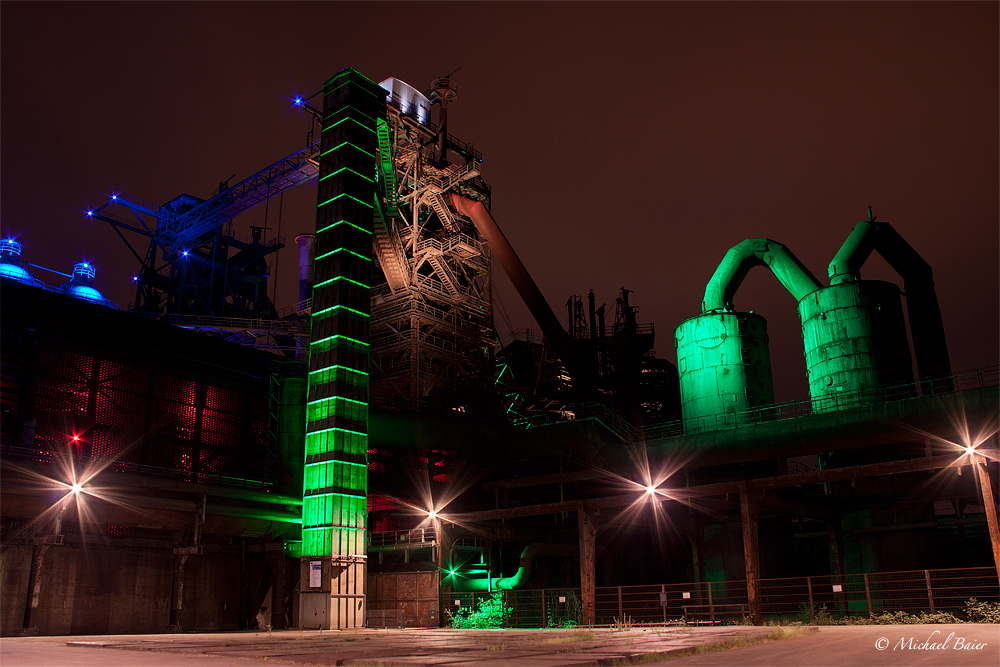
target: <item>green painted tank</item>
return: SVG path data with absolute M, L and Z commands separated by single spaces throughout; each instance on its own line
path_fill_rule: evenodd
M 773 405 L 774 399 L 766 322 L 760 315 L 743 312 L 712 312 L 683 321 L 674 332 L 678 359 L 682 414 L 685 431 L 689 433 L 729 428 L 758 421 L 762 417 L 754 408 Z
M 897 285 L 882 281 L 850 281 L 817 290 L 800 299 L 798 307 L 801 320 L 809 388 L 813 412 L 827 412 L 864 406 L 888 398 L 903 398 L 906 392 L 912 392 L 913 373 L 902 308 L 900 291 Z

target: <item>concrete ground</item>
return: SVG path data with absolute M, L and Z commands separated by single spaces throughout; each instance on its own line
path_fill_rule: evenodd
M 701 645 L 767 634 L 773 628 L 738 626 L 685 628 L 679 627 L 634 628 L 623 632 L 607 628 L 568 630 L 464 630 L 436 629 L 329 631 L 289 631 L 206 634 L 5 638 L 0 641 L 0 664 L 5 667 L 241 667 L 260 662 L 287 665 L 342 665 L 348 667 L 465 667 L 469 666 L 542 667 L 631 664 L 686 666 L 703 665 L 735 665 L 880 667 L 884 666 L 997 667 L 1000 663 L 1000 625 L 826 626 L 798 637 L 666 661 L 670 654 Z

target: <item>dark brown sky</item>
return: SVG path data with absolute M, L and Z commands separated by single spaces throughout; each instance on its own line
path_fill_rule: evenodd
M 998 362 L 998 229 L 1000 225 L 998 3 L 415 3 L 2 3 L 0 7 L 0 136 L 2 229 L 24 243 L 24 260 L 67 272 L 84 257 L 98 264 L 98 287 L 124 306 L 134 299 L 130 278 L 137 265 L 107 224 L 85 221 L 81 212 L 117 189 L 159 204 L 183 192 L 206 198 L 231 173 L 239 180 L 303 146 L 309 120 L 289 107 L 288 96 L 314 92 L 341 67 L 354 67 L 377 81 L 393 75 L 421 89 L 458 67 L 459 98 L 450 115 L 451 132 L 482 150 L 496 218 L 559 316 L 569 295 L 597 291 L 598 301 L 612 303 L 620 286 L 634 290 L 641 320 L 656 324 L 658 354 L 674 361 L 673 327 L 699 312 L 703 288 L 728 248 L 746 238 L 766 236 L 786 244 L 825 285 L 827 265 L 869 204 L 932 265 L 955 370 L 971 369 Z M 805 398 L 804 368 L 794 301 L 767 272 L 755 268 L 737 294 L 736 306 L 768 318 L 778 400 Z M 285 198 L 281 234 L 287 238 L 312 229 L 316 189 L 303 186 Z M 296 266 L 292 247 L 278 254 L 278 306 L 295 301 Z M 535 326 L 508 284 L 499 279 L 500 297 L 514 329 Z M 901 282 L 880 258 L 873 257 L 862 275 Z M 239 219 L 241 228 L 263 220 L 263 209 Z M 34 269 L 36 277 L 54 284 L 63 279 Z M 267 224 L 278 226 L 272 206 Z

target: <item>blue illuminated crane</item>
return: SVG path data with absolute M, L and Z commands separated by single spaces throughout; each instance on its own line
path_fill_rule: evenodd
M 274 318 L 274 307 L 266 293 L 268 271 L 265 256 L 284 247 L 281 236 L 262 241 L 262 228 L 254 227 L 250 239 L 233 233 L 228 224 L 233 218 L 318 175 L 318 143 L 310 140 L 305 147 L 230 187 L 227 182 L 221 183 L 218 193 L 206 201 L 184 193 L 159 207 L 124 193 L 114 193 L 104 205 L 87 212 L 89 216 L 109 223 L 140 263 L 142 269 L 133 277 L 137 290 L 133 310 L 150 313 L 206 315 L 252 318 Z M 149 247 L 142 257 L 122 232 L 136 233 L 149 239 Z

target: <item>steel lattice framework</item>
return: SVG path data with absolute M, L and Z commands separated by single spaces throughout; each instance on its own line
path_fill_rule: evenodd
M 432 92 L 418 116 L 417 107 L 391 93 L 387 101 L 387 117 L 376 122 L 377 147 L 374 169 L 381 196 L 376 198 L 373 255 L 377 268 L 372 293 L 371 350 L 372 400 L 378 404 L 406 409 L 422 408 L 475 409 L 490 395 L 494 371 L 491 356 L 496 337 L 492 319 L 490 252 L 471 220 L 455 210 L 450 192 L 489 204 L 490 190 L 480 175 L 481 155 L 471 146 L 447 134 L 446 124 L 434 125 L 426 112 L 436 96 L 454 100 L 455 86 L 447 79 L 438 82 L 446 87 Z M 232 232 L 230 222 L 239 215 L 296 186 L 319 177 L 319 141 L 308 145 L 206 200 L 182 194 L 161 207 L 120 192 L 87 215 L 110 224 L 138 260 L 135 312 L 196 318 L 196 328 L 215 331 L 232 340 L 275 350 L 302 349 L 304 338 L 300 323 L 263 325 L 280 316 L 266 295 L 266 256 L 284 246 L 283 238 L 243 238 Z M 150 243 L 143 257 L 122 232 L 143 236 Z M 240 319 L 239 325 L 216 326 L 220 317 Z
M 479 409 L 492 382 L 491 348 L 496 338 L 492 320 L 490 253 L 470 219 L 456 212 L 447 194 L 453 192 L 488 203 L 490 191 L 480 176 L 481 157 L 472 147 L 450 136 L 442 143 L 439 132 L 447 132 L 418 119 L 411 106 L 393 94 L 387 105 L 387 122 L 379 128 L 379 174 L 387 195 L 376 211 L 374 240 L 376 261 L 385 281 L 374 286 L 371 329 L 372 399 L 379 404 L 406 409 L 433 408 L 472 410 Z

